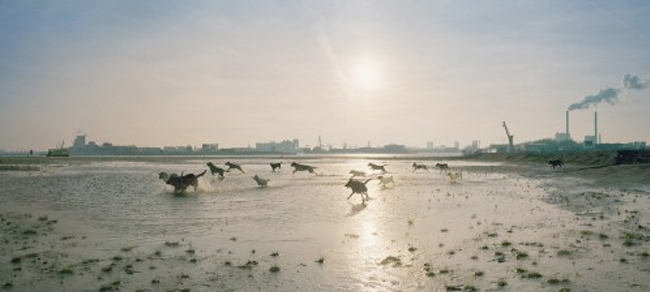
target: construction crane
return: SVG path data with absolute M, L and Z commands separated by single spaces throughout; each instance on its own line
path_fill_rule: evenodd
M 507 126 L 505 120 L 503 123 L 503 126 L 505 130 L 508 140 L 508 152 L 510 152 L 514 150 L 514 146 L 513 141 L 514 136 L 510 134 L 510 133 Z

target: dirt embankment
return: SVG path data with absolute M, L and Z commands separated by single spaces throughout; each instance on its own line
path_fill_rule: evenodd
M 481 161 L 502 162 L 514 168 L 502 168 L 503 171 L 508 169 L 533 176 L 574 176 L 591 180 L 595 185 L 612 186 L 647 185 L 650 181 L 650 165 L 645 158 L 649 155 L 650 151 L 645 150 L 633 151 L 612 151 L 591 151 L 564 153 L 560 152 L 554 153 L 527 153 L 523 152 L 507 153 L 485 153 L 466 156 L 465 159 Z M 564 167 L 554 169 L 547 162 L 558 158 L 564 162 Z
M 564 152 L 542 153 L 521 152 L 505 153 L 484 153 L 468 155 L 464 157 L 471 160 L 492 161 L 497 161 L 511 163 L 526 163 L 535 164 L 539 163 L 546 164 L 549 160 L 560 159 L 566 164 L 588 167 L 594 167 L 612 165 L 616 163 L 617 151 L 593 151 L 589 152 Z

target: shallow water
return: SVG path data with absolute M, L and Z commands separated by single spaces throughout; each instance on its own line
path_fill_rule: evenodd
M 150 269 L 130 277 L 121 276 L 122 285 L 132 289 L 148 287 L 152 278 L 164 279 L 158 284 L 167 289 L 189 287 L 193 291 L 236 290 L 259 291 L 433 291 L 456 285 L 467 285 L 497 290 L 496 280 L 513 277 L 504 266 L 485 258 L 477 247 L 484 245 L 497 246 L 506 239 L 513 242 L 544 241 L 544 237 L 573 217 L 571 213 L 540 202 L 544 192 L 538 182 L 496 172 L 475 171 L 477 162 L 454 161 L 449 164 L 454 170 L 463 170 L 463 179 L 452 185 L 447 176 L 434 168 L 435 161 L 417 161 L 431 166 L 430 171 L 412 171 L 412 161 L 359 158 L 301 158 L 300 163 L 316 166 L 317 175 L 301 172 L 291 174 L 290 161 L 284 160 L 281 171 L 272 172 L 269 164 L 281 158 L 206 158 L 198 159 L 164 159 L 133 162 L 103 160 L 52 168 L 45 171 L 5 173 L 0 176 L 3 206 L 11 204 L 14 211 L 59 218 L 63 232 L 87 239 L 80 244 L 87 257 L 108 258 L 124 247 L 136 247 L 135 252 L 143 256 L 162 250 L 169 254 L 165 243 L 180 243 L 183 249 L 192 249 L 192 254 L 167 258 L 156 270 Z M 241 164 L 246 173 L 233 170 L 222 180 L 208 173 L 200 179 L 198 191 L 190 190 L 183 196 L 174 195 L 171 188 L 158 179 L 158 172 L 202 172 L 208 160 L 221 167 L 227 160 Z M 363 204 L 358 194 L 346 200 L 351 191 L 344 187 L 351 169 L 365 171 L 370 179 L 382 174 L 368 169 L 367 162 L 388 163 L 386 176 L 393 176 L 396 184 L 381 188 L 376 180 L 368 181 L 370 200 Z M 271 180 L 267 188 L 259 188 L 252 178 L 255 174 Z M 477 278 L 472 274 L 478 269 L 495 269 L 489 277 Z M 227 267 L 243 265 L 248 261 L 256 261 L 254 269 Z M 527 284 L 510 283 L 512 289 L 528 289 Z M 472 256 L 481 256 L 482 265 L 467 260 Z M 279 273 L 268 272 L 273 265 L 282 269 Z M 437 276 L 427 275 L 429 265 Z M 178 279 L 178 273 L 187 273 L 187 278 Z M 483 168 L 499 164 L 481 164 Z M 489 235 L 499 233 L 496 239 Z

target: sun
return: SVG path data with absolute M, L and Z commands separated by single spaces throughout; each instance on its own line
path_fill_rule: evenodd
M 360 90 L 369 91 L 378 89 L 380 85 L 380 76 L 378 67 L 373 63 L 369 61 L 365 61 L 357 63 L 353 69 L 353 79 L 355 87 Z

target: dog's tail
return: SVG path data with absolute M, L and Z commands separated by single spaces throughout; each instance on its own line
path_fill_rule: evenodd
M 366 184 L 371 180 L 373 179 L 371 178 L 368 179 L 363 182 L 364 186 Z
M 205 173 L 208 171 L 206 170 L 203 171 L 203 172 L 197 175 L 197 178 L 202 176 L 206 174 Z

